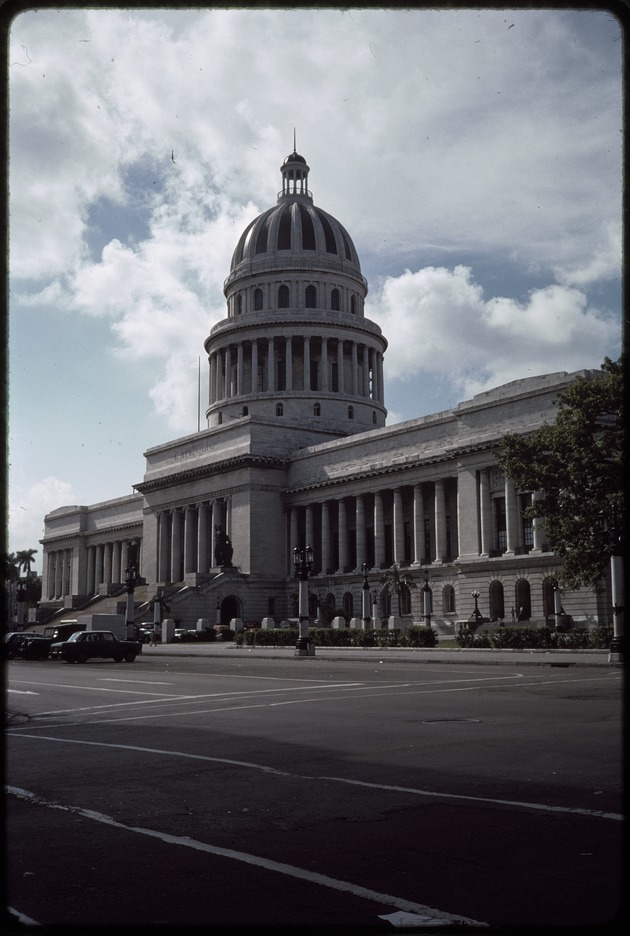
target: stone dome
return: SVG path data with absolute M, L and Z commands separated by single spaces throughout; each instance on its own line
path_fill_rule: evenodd
M 307 186 L 309 169 L 304 157 L 293 151 L 284 161 L 281 167 L 283 187 L 278 194 L 276 205 L 260 214 L 246 227 L 237 244 L 232 257 L 228 282 L 242 273 L 277 264 L 285 269 L 306 266 L 346 273 L 362 279 L 359 257 L 351 237 L 343 225 L 329 213 L 314 205 L 312 195 Z

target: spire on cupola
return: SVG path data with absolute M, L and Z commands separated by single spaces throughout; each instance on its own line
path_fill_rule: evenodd
M 308 189 L 308 178 L 309 168 L 304 157 L 298 154 L 296 148 L 296 137 L 294 128 L 294 146 L 293 151 L 284 161 L 281 167 L 282 179 L 282 191 L 278 193 L 278 201 L 288 198 L 293 199 L 300 196 L 306 198 L 312 202 L 312 195 Z

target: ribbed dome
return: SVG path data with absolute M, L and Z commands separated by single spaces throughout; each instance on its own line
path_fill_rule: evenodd
M 278 205 L 264 212 L 248 225 L 238 242 L 231 261 L 230 271 L 234 272 L 242 262 L 269 261 L 276 257 L 288 266 L 301 252 L 305 254 L 304 260 L 311 264 L 318 254 L 329 260 L 344 261 L 354 267 L 354 272 L 360 273 L 360 262 L 352 240 L 344 227 L 331 215 L 306 201 L 302 195 L 293 198 L 281 197 Z
M 243 265 L 241 269 L 278 262 L 289 269 L 305 263 L 310 267 L 313 263 L 361 277 L 360 261 L 350 235 L 336 218 L 314 205 L 312 196 L 307 187 L 309 168 L 304 158 L 295 151 L 286 157 L 280 169 L 283 185 L 276 206 L 262 213 L 250 223 L 241 236 L 232 257 L 230 268 L 231 276 Z

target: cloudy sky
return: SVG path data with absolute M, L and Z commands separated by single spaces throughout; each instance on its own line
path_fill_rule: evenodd
M 247 223 L 277 200 L 281 163 L 293 148 L 293 136 L 311 168 L 309 183 L 316 204 L 337 217 L 353 236 L 370 288 L 365 314 L 380 324 L 390 343 L 384 364 L 390 424 L 450 407 L 482 390 L 528 375 L 596 366 L 620 353 L 621 207 L 621 28 L 610 12 L 558 10 L 383 10 L 345 9 L 42 9 L 18 14 L 10 28 L 9 73 L 10 216 L 9 549 L 39 549 L 45 512 L 66 504 L 88 504 L 128 494 L 143 475 L 146 448 L 198 430 L 198 373 L 201 366 L 201 428 L 208 390 L 203 340 L 226 311 L 222 288 L 236 240 Z

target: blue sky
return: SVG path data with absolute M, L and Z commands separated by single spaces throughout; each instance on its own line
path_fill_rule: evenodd
M 482 390 L 529 375 L 594 366 L 620 353 L 621 256 L 622 44 L 620 25 L 608 11 L 544 10 L 129 9 L 25 10 L 11 24 L 9 62 L 10 229 L 9 550 L 38 548 L 46 512 L 66 504 L 88 504 L 128 494 L 143 475 L 146 448 L 197 431 L 197 375 L 201 357 L 202 410 L 207 400 L 207 369 L 202 342 L 226 310 L 222 287 L 236 241 L 249 220 L 275 203 L 283 158 L 296 146 L 311 166 L 309 184 L 316 204 L 340 219 L 354 239 L 370 289 L 365 313 L 380 324 L 389 342 L 384 368 L 390 423 L 448 408 Z

